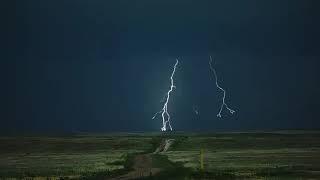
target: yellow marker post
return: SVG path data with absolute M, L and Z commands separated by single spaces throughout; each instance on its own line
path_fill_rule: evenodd
M 200 168 L 203 172 L 204 168 L 204 149 L 201 149 L 200 152 Z

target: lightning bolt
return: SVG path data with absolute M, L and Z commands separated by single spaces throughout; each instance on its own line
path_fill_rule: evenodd
M 199 112 L 196 106 L 193 106 L 193 110 L 196 115 L 200 114 L 199 113 Z
M 215 81 L 216 87 L 222 91 L 223 91 L 223 94 L 222 103 L 220 107 L 219 114 L 218 112 L 217 117 L 220 117 L 221 119 L 221 113 L 223 109 L 224 105 L 228 111 L 229 109 L 229 111 L 232 115 L 235 111 L 228 107 L 228 106 L 225 102 L 226 95 L 226 91 L 220 86 L 219 87 L 218 81 L 216 70 L 212 67 L 212 63 L 213 61 L 211 55 L 210 58 L 209 64 L 211 72 L 213 72 L 213 73 L 215 77 Z
M 177 66 L 179 62 L 177 58 L 172 73 L 170 77 L 171 85 L 169 90 L 164 97 L 165 100 L 163 106 L 162 110 L 159 111 L 155 113 L 152 119 L 154 119 L 158 116 L 157 115 L 161 113 L 163 126 L 161 129 L 161 131 L 167 131 L 167 126 L 169 126 L 169 128 L 171 131 L 173 130 L 171 125 L 170 118 L 171 118 L 169 113 L 168 112 L 168 103 L 170 98 L 170 94 L 176 86 L 174 84 L 173 77 L 175 73 L 176 69 Z

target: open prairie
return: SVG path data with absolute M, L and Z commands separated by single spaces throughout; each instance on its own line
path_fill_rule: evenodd
M 155 133 L 140 133 L 88 134 L 64 136 L 30 136 L 0 137 L 0 179 L 320 179 L 320 133 L 316 131 L 279 131 L 277 132 L 249 132 L 227 133 L 171 133 L 167 134 Z

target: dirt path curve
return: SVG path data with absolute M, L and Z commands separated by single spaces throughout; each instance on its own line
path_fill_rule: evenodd
M 173 143 L 174 141 L 174 139 L 166 139 L 162 140 L 162 141 L 159 146 L 155 151 L 154 154 L 160 153 L 162 152 L 166 152 Z
M 143 177 L 153 176 L 160 172 L 163 169 L 159 168 L 155 168 L 153 167 L 152 158 L 152 154 L 140 154 L 134 157 L 133 171 L 131 171 L 124 175 L 110 179 L 113 180 L 124 180 L 137 179 Z M 163 140 L 153 154 L 167 151 L 170 146 L 173 142 L 173 139 L 168 139 L 170 140 L 165 139 L 167 140 Z
M 151 154 L 140 154 L 142 155 L 137 155 L 134 159 L 133 170 L 126 174 L 112 179 L 113 180 L 123 180 L 136 179 L 138 178 L 151 176 L 156 174 L 160 172 L 162 170 L 159 168 L 153 168 L 152 165 L 152 159 Z

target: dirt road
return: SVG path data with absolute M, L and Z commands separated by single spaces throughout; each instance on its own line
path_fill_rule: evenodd
M 160 172 L 162 170 L 159 168 L 153 168 L 152 165 L 152 159 L 151 154 L 140 154 L 142 155 L 137 155 L 134 159 L 133 170 L 126 174 L 112 179 L 115 180 L 123 180 L 136 179 L 138 178 L 152 176 Z
M 159 168 L 154 168 L 153 165 L 152 158 L 152 154 L 140 154 L 134 157 L 134 162 L 133 167 L 132 165 L 133 170 L 124 175 L 114 178 L 111 179 L 113 180 L 124 180 L 135 179 L 143 177 L 153 176 L 160 172 L 163 169 Z M 159 146 L 155 151 L 154 153 L 164 152 L 167 151 L 170 146 L 173 142 L 173 140 L 171 139 L 166 139 L 161 142 Z

